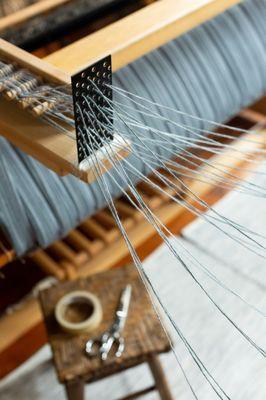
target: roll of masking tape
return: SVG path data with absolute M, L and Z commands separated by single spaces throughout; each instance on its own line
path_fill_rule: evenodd
M 90 332 L 99 326 L 102 319 L 102 307 L 100 302 L 98 298 L 93 294 L 89 292 L 85 291 L 74 291 L 67 294 L 60 299 L 56 305 L 55 310 L 55 317 L 59 325 L 66 331 L 73 334 L 77 334 L 81 333 Z

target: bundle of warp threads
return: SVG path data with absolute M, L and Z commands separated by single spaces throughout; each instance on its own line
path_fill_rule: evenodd
M 136 61 L 114 74 L 114 85 L 155 102 L 159 102 L 169 107 L 207 120 L 192 119 L 188 116 L 180 114 L 178 118 L 181 124 L 207 130 L 212 128 L 210 121 L 224 122 L 265 93 L 266 85 L 266 0 L 247 0 L 221 15 Z M 78 225 L 81 221 L 106 205 L 106 199 L 99 187 L 99 182 L 88 185 L 71 176 L 62 178 L 8 143 L 4 138 L 0 138 L 0 227 L 10 241 L 19 256 L 39 246 L 46 247 L 55 240 L 66 235 L 69 230 Z M 162 146 L 153 142 L 153 151 L 160 156 L 169 158 L 174 149 L 176 128 L 169 126 L 166 120 L 157 120 L 155 129 L 173 133 L 172 145 Z M 148 175 L 150 168 L 140 160 L 146 150 L 142 148 L 139 158 L 130 156 L 127 161 L 142 174 Z M 166 109 L 160 109 L 155 105 L 150 104 L 151 111 L 159 112 L 167 118 L 177 120 L 177 115 Z M 114 91 L 114 100 L 135 108 L 135 104 L 129 97 L 125 99 L 118 91 Z M 119 187 L 110 179 L 106 179 L 113 199 L 121 194 Z M 141 114 L 143 125 L 154 125 L 154 120 L 147 115 Z M 133 151 L 136 155 L 140 151 L 138 146 L 134 146 L 135 138 L 132 134 Z M 127 174 L 135 184 L 138 179 L 133 171 Z M 119 132 L 122 124 L 115 119 L 114 130 Z M 114 172 L 115 179 L 123 185 L 123 181 L 118 172 Z M 188 131 L 179 129 L 178 135 L 186 137 Z M 152 132 L 146 134 L 152 136 Z

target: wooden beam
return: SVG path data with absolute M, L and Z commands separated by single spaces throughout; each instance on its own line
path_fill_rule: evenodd
M 12 63 L 16 63 L 20 66 L 30 71 L 38 76 L 42 78 L 46 81 L 51 83 L 51 82 L 62 85 L 71 85 L 71 78 L 69 74 L 52 65 L 44 60 L 42 60 L 26 51 L 25 51 L 14 45 L 0 38 L 0 60 L 2 56 L 2 58 L 6 59 Z
M 0 325 L 1 329 L 0 336 L 0 353 L 3 351 L 22 336 L 39 322 L 42 320 L 42 316 L 40 308 L 37 299 L 30 299 L 25 302 L 18 310 L 11 314 L 8 314 L 0 318 Z
M 0 128 L 1 135 L 31 156 L 35 158 L 60 175 L 64 175 L 71 172 L 79 173 L 77 166 L 77 159 L 76 142 L 69 137 L 61 133 L 49 124 L 45 124 L 40 118 L 36 118 L 29 113 L 21 109 L 16 105 L 12 104 L 4 99 L 0 99 L 0 106 L 1 111 Z
M 39 161 L 47 167 L 61 176 L 71 174 L 88 183 L 95 181 L 96 177 L 95 170 L 90 168 L 82 170 L 78 165 L 76 143 L 74 129 L 71 133 L 73 138 L 64 134 L 51 125 L 45 123 L 39 118 L 34 117 L 27 112 L 20 109 L 4 99 L 0 99 L 0 107 L 1 111 L 0 128 L 1 135 L 25 152 Z M 124 158 L 128 155 L 130 150 L 128 145 L 117 150 L 116 155 L 120 159 Z M 101 174 L 113 166 L 107 158 L 102 160 Z
M 74 73 L 88 65 L 110 54 L 112 55 L 113 70 L 115 71 L 156 48 L 223 12 L 230 7 L 240 2 L 240 0 L 159 0 L 104 28 L 46 57 L 46 61 L 69 73 Z
M 58 7 L 63 4 L 68 2 L 71 0 L 43 0 L 28 6 L 4 17 L 0 19 L 0 32 L 13 26 L 19 25 L 29 19 L 46 12 L 50 11 L 54 8 Z
M 68 128 L 68 135 L 64 134 L 61 130 L 37 117 L 33 117 L 27 110 L 20 109 L 16 101 L 8 101 L 4 99 L 0 99 L 1 118 L 0 123 L 0 129 L 1 135 L 25 152 L 61 176 L 71 174 L 88 183 L 95 181 L 97 175 L 89 162 L 85 168 L 81 168 L 78 162 L 75 130 Z M 42 78 L 45 82 L 60 85 L 70 85 L 71 79 L 70 75 L 62 71 L 48 63 L 13 45 L 1 39 L 0 40 L 0 56 L 11 63 L 15 63 L 21 67 L 25 68 L 37 76 Z M 121 143 L 115 146 L 114 154 L 120 159 L 124 158 L 130 153 L 129 144 Z M 101 174 L 112 167 L 112 164 L 107 157 L 102 158 Z

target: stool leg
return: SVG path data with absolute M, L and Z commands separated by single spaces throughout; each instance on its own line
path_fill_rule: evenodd
M 150 355 L 148 359 L 148 363 L 153 376 L 155 381 L 156 387 L 159 393 L 162 400 L 174 400 L 171 394 L 170 390 L 168 386 L 164 372 L 160 362 L 157 355 Z
M 84 400 L 84 381 L 80 380 L 72 380 L 65 383 L 65 388 L 68 400 Z

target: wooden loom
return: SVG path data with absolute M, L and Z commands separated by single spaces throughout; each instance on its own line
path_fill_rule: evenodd
M 239 2 L 239 0 L 196 0 L 189 2 L 182 0 L 177 5 L 175 0 L 162 0 L 152 4 L 125 18 L 47 57 L 44 61 L 0 39 L 0 55 L 9 61 L 17 64 L 49 82 L 61 85 L 70 85 L 71 76 L 109 55 L 112 57 L 113 70 L 115 71 L 137 58 L 215 16 L 229 7 Z M 80 178 L 90 182 L 93 178 L 89 171 L 86 177 L 78 167 L 77 162 L 76 144 L 66 135 L 59 135 L 56 128 L 49 126 L 40 119 L 34 119 L 26 110 L 19 110 L 17 104 L 2 99 L 0 103 L 2 114 L 0 125 L 1 134 L 25 152 L 34 157 L 49 168 L 61 175 L 73 174 Z M 122 150 L 121 157 L 127 156 L 128 152 Z
M 179 0 L 160 0 L 50 55 L 43 61 L 4 42 L 0 41 L 0 52 L 12 61 L 17 62 L 49 80 L 69 83 L 72 74 L 109 54 L 112 54 L 113 70 L 115 71 L 146 53 L 189 30 L 222 12 L 240 0 Z M 111 216 L 107 210 L 103 210 L 72 231 L 65 239 L 54 243 L 49 249 L 39 250 L 30 256 L 34 263 L 48 274 L 61 279 L 73 279 L 79 276 L 86 276 L 119 265 L 128 260 L 128 251 Z M 9 140 L 46 165 L 62 175 L 73 171 L 73 159 L 76 155 L 74 149 L 71 150 L 66 136 L 59 137 L 48 127 L 25 111 L 19 109 L 17 104 L 3 100 L 0 103 L 0 109 L 5 111 L 0 123 L 0 132 Z M 0 374 L 4 375 L 25 359 L 26 355 L 22 354 L 20 360 L 10 360 L 10 355 L 16 346 L 21 346 L 21 341 L 33 330 L 42 332 L 41 317 L 36 299 L 29 299 L 22 307 L 12 314 L 4 316 L 0 319 L 0 363 L 4 366 Z M 120 199 L 115 203 L 134 246 L 139 249 L 143 259 L 160 241 L 153 229 L 124 199 Z M 141 183 L 139 189 L 149 206 L 164 223 L 170 227 L 173 232 L 179 233 L 182 229 L 193 217 L 181 207 L 170 201 L 154 190 Z M 251 109 L 245 110 L 238 116 L 237 123 L 252 126 L 265 123 L 265 101 Z M 212 203 L 223 194 L 211 185 L 188 181 L 190 188 L 203 198 Z M 4 239 L 0 243 L 0 266 L 3 266 L 15 258 L 15 254 Z M 41 335 L 33 347 L 32 351 L 39 347 L 44 339 Z M 223 162 L 230 158 L 230 154 L 225 153 L 220 161 Z M 38 135 L 34 134 L 31 126 L 38 127 Z M 232 171 L 237 172 L 237 165 L 232 163 Z M 236 146 L 242 145 L 236 142 Z
M 160 46 L 222 12 L 241 0 L 195 0 L 191 1 L 181 0 L 177 3 L 173 0 L 162 0 L 153 3 L 134 13 L 50 55 L 42 60 L 0 39 L 0 56 L 14 62 L 40 76 L 49 82 L 53 82 L 61 84 L 70 84 L 71 75 L 110 54 L 112 56 L 113 72 L 133 61 L 144 54 Z M 82 173 L 76 168 L 76 148 L 72 141 L 65 135 L 58 135 L 58 131 L 44 123 L 40 119 L 32 117 L 27 111 L 19 109 L 16 103 L 1 99 L 0 108 L 3 112 L 0 121 L 0 133 L 25 152 L 34 157 L 60 175 L 71 173 L 81 177 Z M 51 7 L 51 2 L 44 1 L 24 10 L 11 21 L 14 25 L 31 16 L 32 7 L 35 13 L 38 7 Z M 55 6 L 61 4 L 64 0 L 53 3 Z

